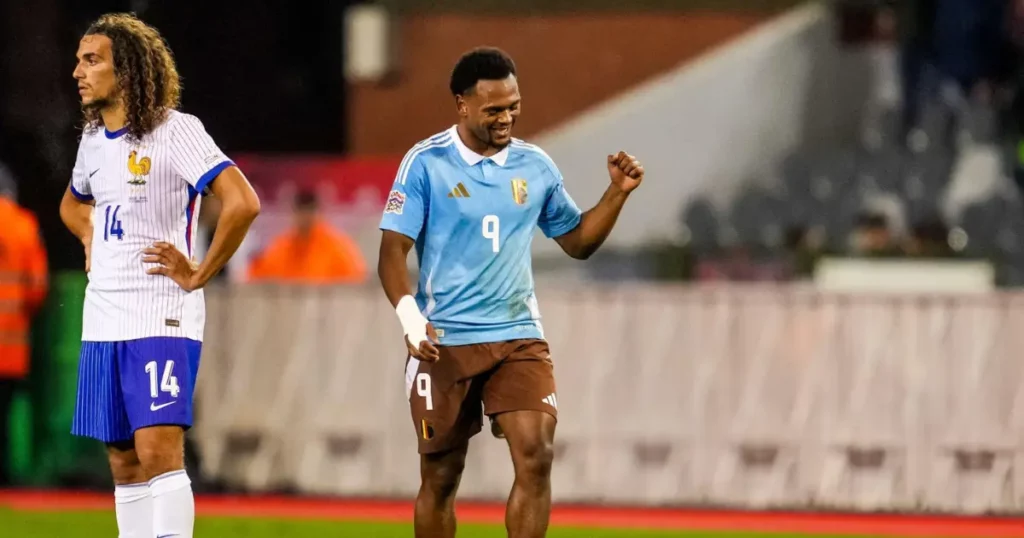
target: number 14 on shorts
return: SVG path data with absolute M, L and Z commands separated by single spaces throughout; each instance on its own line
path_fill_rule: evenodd
M 177 377 L 173 375 L 174 365 L 174 360 L 166 360 L 164 366 L 162 376 L 158 384 L 158 361 L 150 361 L 145 366 L 145 370 L 150 379 L 150 393 L 152 398 L 158 398 L 160 392 L 169 393 L 172 398 L 177 398 L 180 391 L 178 383 Z

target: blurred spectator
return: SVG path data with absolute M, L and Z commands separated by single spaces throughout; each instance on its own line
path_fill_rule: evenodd
M 949 230 L 945 224 L 939 220 L 930 220 L 917 225 L 913 228 L 905 246 L 905 251 L 908 256 L 920 258 L 945 258 L 952 257 L 956 254 L 949 244 Z
M 876 21 L 876 31 L 881 37 L 894 40 L 899 47 L 903 102 L 902 130 L 905 135 L 918 125 L 923 104 L 942 94 L 944 100 L 958 108 L 966 100 L 989 104 L 1003 92 L 998 91 L 1013 77 L 1013 56 L 1010 45 L 1014 35 L 1013 16 L 1017 0 L 882 0 L 883 9 L 879 11 Z
M 990 95 L 995 84 L 1001 81 L 1008 71 L 1007 67 L 1005 21 L 1009 5 L 1008 0 L 937 0 L 934 43 L 936 62 L 944 76 L 954 81 L 965 95 L 973 95 L 984 98 Z
M 906 255 L 919 258 L 943 258 L 952 257 L 956 254 L 949 244 L 949 229 L 939 218 L 933 218 L 921 222 L 913 227 L 904 248 Z
M 910 129 L 917 125 L 921 102 L 929 95 L 934 94 L 937 89 L 934 71 L 934 52 L 933 41 L 936 12 L 938 0 L 887 0 L 888 7 L 882 10 L 879 19 L 879 30 L 884 36 L 894 38 L 900 51 L 900 71 L 902 83 L 903 107 L 903 120 L 902 125 L 903 141 Z
M 851 236 L 851 255 L 867 257 L 882 257 L 899 256 L 901 253 L 895 242 L 887 217 L 883 213 L 867 212 L 858 217 L 857 222 Z
M 1009 121 L 1016 148 L 1016 157 L 1014 161 L 1013 174 L 1018 187 L 1024 190 L 1024 91 L 1020 91 L 1024 86 L 1024 42 L 1024 0 L 1013 0 L 1008 19 L 1008 33 L 1011 50 L 1017 61 L 1014 73 L 1015 94 L 1009 112 Z
M 4 231 L 0 236 L 0 486 L 9 484 L 8 465 L 10 407 L 18 384 L 27 377 L 29 369 L 29 332 L 31 319 L 41 306 L 47 291 L 47 258 L 35 216 L 23 209 L 15 202 L 16 188 L 9 175 L 0 176 L 0 226 Z
M 785 232 L 784 246 L 791 275 L 797 279 L 810 279 L 813 275 L 814 269 L 818 261 L 825 253 L 824 249 L 825 237 L 824 231 L 819 228 L 808 228 L 804 226 L 794 226 Z
M 357 245 L 345 234 L 335 229 L 318 215 L 318 199 L 312 192 L 303 192 L 297 195 L 295 202 L 293 227 L 277 238 L 254 260 L 249 270 L 249 280 L 255 282 L 303 283 L 307 284 L 362 283 L 367 280 L 366 263 Z

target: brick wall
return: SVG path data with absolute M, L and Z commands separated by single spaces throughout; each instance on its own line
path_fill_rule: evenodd
M 523 138 L 570 118 L 589 107 L 731 39 L 766 19 L 766 14 L 693 12 L 689 13 L 635 13 L 537 16 L 436 14 L 405 17 L 396 23 L 398 68 L 393 79 L 383 84 L 353 83 L 348 90 L 349 146 L 352 155 L 391 155 L 404 153 L 413 143 L 447 127 L 455 121 L 454 102 L 447 88 L 450 70 L 461 53 L 477 45 L 497 45 L 511 54 L 518 64 L 524 109 L 515 134 Z

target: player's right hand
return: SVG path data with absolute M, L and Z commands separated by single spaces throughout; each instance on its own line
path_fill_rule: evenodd
M 405 336 L 405 341 L 409 352 L 412 357 L 422 361 L 431 362 L 436 362 L 439 358 L 439 351 L 436 346 L 439 345 L 439 340 L 432 324 L 428 322 L 426 328 L 427 339 L 420 342 L 418 346 L 414 346 L 409 339 L 408 335 Z
M 619 151 L 616 155 L 608 155 L 607 160 L 608 170 L 612 183 L 616 186 L 624 193 L 629 193 L 637 188 L 643 180 L 644 176 L 644 167 L 635 157 L 623 151 Z

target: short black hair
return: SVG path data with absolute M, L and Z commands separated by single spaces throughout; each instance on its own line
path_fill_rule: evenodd
M 502 80 L 511 75 L 516 75 L 516 67 L 510 56 L 500 49 L 493 47 L 478 47 L 464 54 L 456 64 L 452 72 L 450 82 L 450 89 L 453 95 L 463 95 L 472 90 L 480 80 Z

